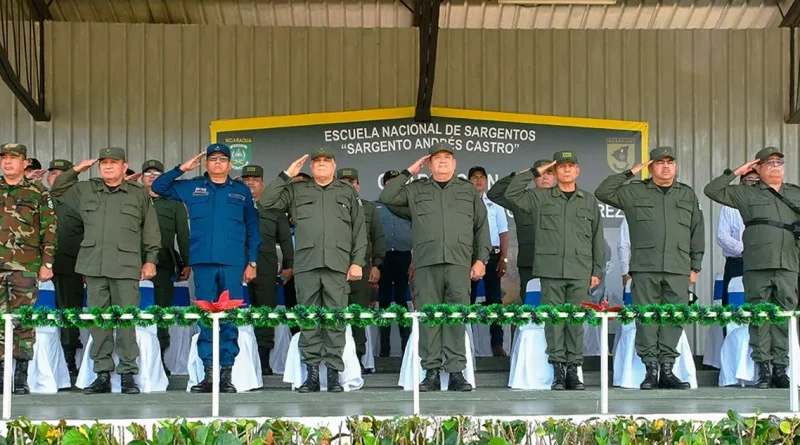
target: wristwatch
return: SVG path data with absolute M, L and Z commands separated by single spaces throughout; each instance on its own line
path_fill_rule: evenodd
M 501 260 L 505 263 L 508 263 L 508 258 L 504 258 Z
M 48 269 L 52 269 L 52 264 L 50 263 L 45 263 L 44 266 Z
M 257 263 L 255 262 L 249 262 L 248 264 L 250 267 L 257 268 Z

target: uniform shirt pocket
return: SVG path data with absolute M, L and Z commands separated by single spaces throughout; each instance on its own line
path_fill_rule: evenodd
M 692 201 L 686 200 L 680 200 L 676 202 L 677 210 L 676 208 L 677 221 L 678 223 L 687 227 L 691 225 L 691 220 L 695 205 Z
M 414 198 L 414 213 L 419 216 L 422 216 L 433 213 L 435 210 L 435 206 L 434 197 L 432 193 L 419 193 Z
M 562 229 L 562 219 L 561 208 L 556 205 L 547 205 L 541 208 L 541 218 L 540 227 L 544 230 L 552 230 L 556 231 Z
M 635 210 L 634 208 L 635 218 L 638 221 L 649 221 L 655 219 L 655 209 L 654 211 L 655 203 L 650 200 L 643 199 L 638 201 L 634 204 Z
M 769 219 L 772 213 L 773 208 L 770 204 L 770 200 L 766 198 L 762 198 L 758 199 L 755 198 L 750 200 L 748 207 L 749 211 L 753 218 L 760 218 Z
M 351 220 L 351 203 L 347 196 L 337 196 L 336 200 L 337 204 L 337 208 L 339 209 L 339 217 L 346 223 L 350 224 Z
M 244 221 L 244 213 L 245 199 L 244 195 L 232 193 L 227 196 L 227 211 L 230 217 L 235 221 L 240 223 Z
M 293 213 L 295 220 L 300 220 L 309 218 L 313 217 L 314 213 L 314 205 L 316 200 L 310 196 L 303 196 L 296 198 L 295 209 Z
M 124 204 L 120 210 L 121 228 L 132 231 L 138 231 L 142 220 L 142 213 L 140 208 L 133 204 Z
M 38 213 L 38 207 L 36 202 L 29 198 L 23 198 L 21 197 L 16 199 L 15 218 L 17 220 L 24 225 L 29 226 L 33 226 L 35 225 Z

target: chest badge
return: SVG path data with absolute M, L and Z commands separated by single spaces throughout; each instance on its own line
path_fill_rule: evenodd
M 208 192 L 206 188 L 204 187 L 196 187 L 193 193 L 193 196 L 208 196 Z

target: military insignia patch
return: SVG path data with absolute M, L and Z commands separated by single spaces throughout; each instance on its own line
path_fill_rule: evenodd
M 636 140 L 631 138 L 609 138 L 607 141 L 607 158 L 608 166 L 615 172 L 620 173 L 634 166 L 635 158 L 635 146 Z

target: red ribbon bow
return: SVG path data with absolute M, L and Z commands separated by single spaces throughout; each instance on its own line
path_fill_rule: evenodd
M 244 300 L 236 299 L 233 300 L 229 299 L 229 291 L 225 290 L 219 297 L 218 301 L 212 302 L 200 300 L 196 300 L 195 303 L 201 309 L 212 312 L 224 312 L 230 309 L 238 308 L 244 305 Z
M 594 310 L 597 312 L 619 312 L 622 308 L 621 306 L 617 306 L 609 307 L 607 300 L 603 300 L 599 305 L 589 302 L 581 301 L 581 307 L 585 308 L 589 308 Z

